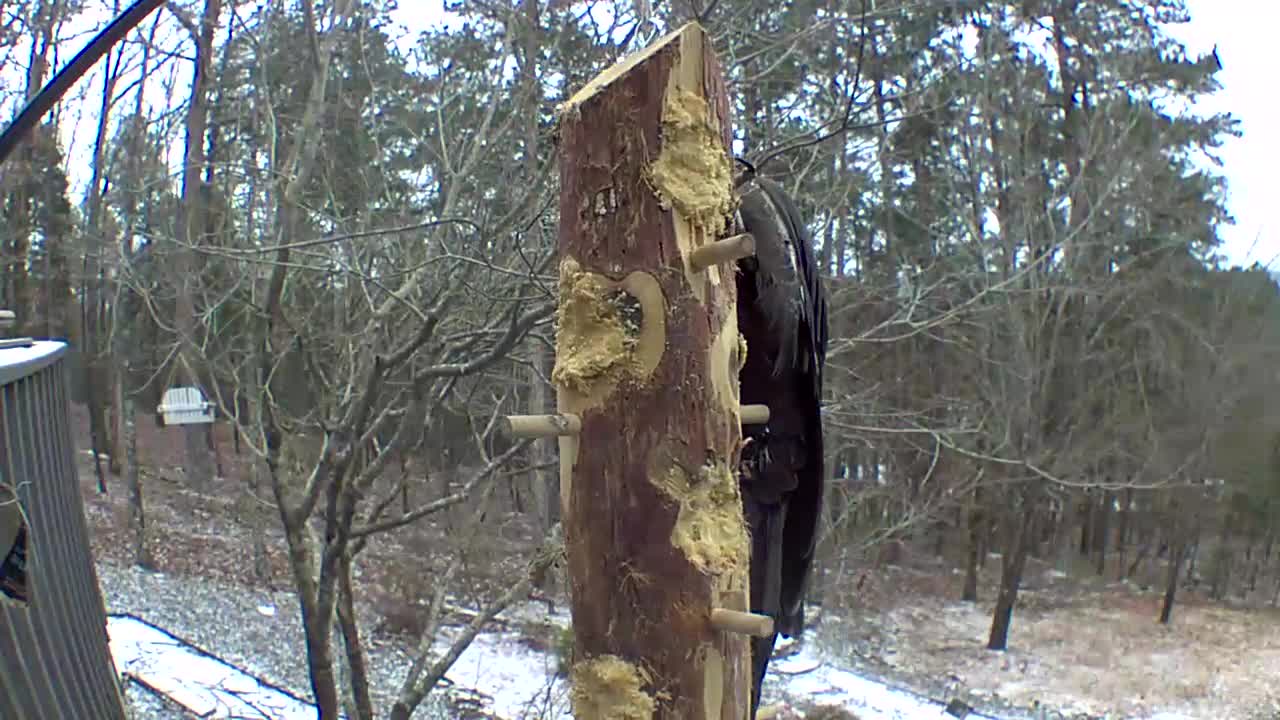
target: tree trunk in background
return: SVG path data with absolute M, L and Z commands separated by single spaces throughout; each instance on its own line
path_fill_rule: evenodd
M 1110 529 L 1110 520 L 1114 498 L 1112 491 L 1104 491 L 1098 509 L 1098 516 L 1094 531 L 1093 548 L 1096 573 L 1100 576 L 1105 576 L 1106 560 Z
M 1250 593 L 1257 591 L 1257 580 L 1264 566 L 1270 562 L 1274 538 L 1274 531 L 1268 530 L 1263 541 L 1263 546 L 1260 554 L 1255 554 L 1254 560 L 1252 565 L 1249 586 Z
M 1187 558 L 1187 565 L 1185 581 L 1189 584 L 1198 585 L 1197 570 L 1198 555 L 1200 549 L 1199 534 L 1198 529 L 1190 543 Z
M 45 131 L 37 125 L 26 140 L 17 147 L 6 166 L 2 186 L 8 198 L 8 211 L 5 217 L 5 255 L 7 262 L 5 277 L 5 306 L 16 314 L 13 332 L 14 336 L 32 335 L 37 322 L 35 298 L 28 265 L 30 257 L 33 220 L 29 186 L 23 179 L 33 172 L 34 153 L 33 148 L 37 135 Z M 55 30 L 60 12 L 60 0 L 41 0 L 34 10 L 30 30 L 32 37 L 26 76 L 25 101 L 30 101 L 38 94 L 48 70 L 48 56 L 53 51 Z
M 709 38 L 693 23 L 595 80 L 566 103 L 561 114 L 560 317 L 579 320 L 558 327 L 556 379 L 560 410 L 581 416 L 581 434 L 561 440 L 561 490 L 575 642 L 572 675 L 575 717 L 643 717 L 658 720 L 740 720 L 748 715 L 751 680 L 747 637 L 713 629 L 708 621 L 712 608 L 747 610 L 748 537 L 744 527 L 736 473 L 741 432 L 738 410 L 738 342 L 731 267 L 719 266 L 697 274 L 687 272 L 682 256 L 720 231 L 714 213 L 693 218 L 660 205 L 654 186 L 689 201 L 688 189 L 656 179 L 649 170 L 691 143 L 705 168 L 697 172 L 718 182 L 692 191 L 730 200 L 729 99 Z M 601 374 L 581 354 L 596 351 L 601 331 L 617 340 L 618 363 Z M 711 522 L 729 533 L 717 542 L 682 541 L 675 528 Z M 664 127 L 668 103 L 692 116 L 692 126 Z M 695 510 L 686 504 L 692 493 L 703 499 Z M 706 143 L 719 148 L 707 158 Z
M 523 160 L 525 177 L 532 178 L 538 177 L 541 171 L 540 115 L 538 111 L 542 99 L 541 80 L 538 63 L 543 42 L 539 12 L 541 3 L 525 1 L 518 35 L 520 42 L 519 70 L 524 98 Z M 530 414 L 555 412 L 548 380 L 553 368 L 554 358 L 551 348 L 535 343 L 532 356 L 532 366 L 528 371 L 529 409 Z M 545 536 L 558 519 L 558 473 L 552 468 L 534 471 L 532 479 L 532 496 L 539 527 L 539 536 Z M 532 445 L 529 453 L 534 467 L 553 464 L 555 457 L 552 443 L 540 442 Z
M 1166 581 L 1166 586 L 1159 618 L 1159 622 L 1166 625 L 1170 624 L 1181 567 L 1187 553 L 1187 548 L 1185 543 L 1180 542 L 1170 548 L 1170 556 Z
M 1034 532 L 1034 512 L 1029 508 L 1023 507 L 1021 512 L 1016 514 L 1011 513 L 1006 517 L 1007 528 L 1007 538 L 1001 560 L 1001 583 L 994 612 L 987 647 L 992 650 L 1006 650 L 1012 617 L 1029 549 L 1030 540 Z
M 124 402 L 124 442 L 126 455 L 125 464 L 125 476 L 129 497 L 129 533 L 135 565 L 149 569 L 154 568 L 154 562 L 150 552 L 146 534 L 146 523 L 144 507 L 143 488 L 138 462 L 137 439 L 134 403 L 132 397 L 125 397 Z
M 1221 525 L 1219 541 L 1212 555 L 1212 580 L 1210 590 L 1210 599 L 1220 602 L 1228 596 L 1232 567 L 1234 560 L 1233 544 L 1234 540 L 1233 525 L 1233 519 L 1229 517 Z
M 1124 576 L 1127 560 L 1127 549 L 1131 530 L 1132 514 L 1133 492 L 1131 488 L 1126 488 L 1123 495 L 1119 517 L 1119 524 L 1116 541 L 1116 550 L 1118 555 L 1117 576 L 1121 578 Z
M 105 298 L 103 294 L 103 267 L 109 244 L 103 221 L 103 189 L 111 105 L 117 81 L 109 52 L 104 66 L 106 74 L 95 134 L 87 201 L 88 208 L 85 257 L 83 261 L 82 342 L 86 396 L 90 423 L 91 447 L 100 492 L 107 492 L 99 455 L 105 452 L 109 455 L 109 469 L 114 474 L 119 474 L 121 466 L 119 434 L 111 434 L 106 406 L 114 399 L 114 388 L 110 380 L 115 362 L 105 338 Z M 123 412 L 117 404 L 116 411 Z
M 1133 562 L 1125 572 L 1123 578 L 1126 579 L 1134 577 L 1137 574 L 1150 551 L 1151 546 L 1149 542 L 1140 545 L 1136 554 Z
M 1095 514 L 1095 507 L 1091 494 L 1085 494 L 1082 498 L 1082 505 L 1079 548 L 1079 554 L 1083 557 L 1089 557 L 1090 543 L 1093 532 L 1093 526 Z
M 1256 586 L 1257 565 L 1256 544 L 1256 538 L 1254 534 L 1250 532 L 1245 548 L 1244 561 L 1248 579 L 1246 582 L 1246 593 L 1252 593 Z
M 533 495 L 536 506 L 536 515 L 541 534 L 545 535 L 559 519 L 559 501 L 558 474 L 552 466 L 535 471 L 533 481 Z M 537 368 L 529 373 L 530 389 L 529 413 L 536 414 L 555 412 L 545 378 L 549 377 L 554 364 L 554 354 L 548 349 L 539 347 L 534 350 L 533 360 Z M 548 443 L 534 443 L 531 449 L 532 461 L 535 466 L 551 465 L 555 459 L 554 448 Z
M 206 0 L 199 28 L 191 28 L 196 45 L 195 70 L 186 118 L 186 134 L 182 188 L 181 242 L 175 253 L 173 277 L 178 284 L 175 312 L 175 325 L 179 336 L 178 375 L 184 385 L 201 388 L 197 367 L 200 356 L 196 342 L 196 315 L 193 296 L 194 276 L 198 269 L 193 250 L 202 240 L 207 209 L 202 176 L 206 163 L 205 143 L 208 124 L 214 35 L 221 12 L 221 0 Z M 207 435 L 208 429 L 204 424 L 183 425 L 187 461 L 187 478 L 196 487 L 208 487 L 214 473 Z
M 254 509 L 254 516 L 257 521 L 253 523 L 252 546 L 255 578 L 265 586 L 270 587 L 272 576 L 267 544 L 266 528 L 270 518 L 266 510 L 272 502 L 270 495 L 264 488 L 263 477 L 263 462 L 255 458 L 250 464 L 247 493 L 249 493 L 251 505 Z
M 1074 557 L 1073 537 L 1074 527 L 1074 513 L 1070 511 L 1073 506 L 1075 495 L 1070 493 L 1062 501 L 1061 511 L 1057 515 L 1057 520 L 1051 542 L 1055 568 L 1068 577 L 1071 573 L 1072 561 Z
M 967 602 L 977 602 L 978 598 L 979 563 L 982 550 L 982 529 L 985 521 L 982 509 L 981 488 L 975 488 L 972 499 L 972 505 L 968 513 L 968 545 L 966 559 L 965 577 L 961 600 Z

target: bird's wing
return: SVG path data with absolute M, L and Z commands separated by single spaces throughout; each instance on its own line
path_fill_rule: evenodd
M 808 232 L 794 204 L 778 184 L 768 179 L 752 176 L 740 186 L 742 224 L 756 237 L 756 255 L 745 262 L 753 266 L 759 309 L 765 320 L 768 332 L 781 343 L 775 360 L 773 370 L 776 376 L 790 367 L 805 370 L 814 367 L 817 338 L 812 334 L 816 326 L 814 292 L 818 287 Z M 808 343 L 799 342 L 805 330 L 810 336 Z
M 756 237 L 756 256 L 743 264 L 754 276 L 756 312 L 762 317 L 770 343 L 756 343 L 778 347 L 772 365 L 773 375 L 783 381 L 778 386 L 780 412 L 769 422 L 769 446 L 778 450 L 775 461 L 788 467 L 773 467 L 771 474 L 786 473 L 791 481 L 767 483 L 763 490 L 770 493 L 787 487 L 781 544 L 779 613 L 778 630 L 786 635 L 799 635 L 803 621 L 803 603 L 815 551 L 825 483 L 823 436 L 820 409 L 828 334 L 826 300 L 810 235 L 796 205 L 776 182 L 747 173 L 738 183 L 741 200 L 740 211 L 744 228 Z M 748 338 L 748 355 L 753 344 Z

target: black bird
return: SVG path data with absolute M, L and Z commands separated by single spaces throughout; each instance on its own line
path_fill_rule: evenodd
M 820 409 L 828 329 L 825 296 L 815 260 L 811 237 L 795 204 L 778 183 L 757 175 L 753 166 L 740 160 L 745 169 L 734 182 L 741 200 L 736 221 L 740 230 L 754 235 L 756 255 L 737 262 L 738 326 L 746 342 L 748 355 L 740 373 L 741 403 L 768 405 L 771 417 L 766 425 L 745 426 L 740 479 L 746 522 L 751 536 L 750 577 L 750 605 L 752 611 L 775 619 L 775 634 L 752 640 L 752 719 L 760 703 L 760 689 L 778 634 L 798 638 L 803 631 L 804 601 L 814 555 L 824 490 L 823 437 Z

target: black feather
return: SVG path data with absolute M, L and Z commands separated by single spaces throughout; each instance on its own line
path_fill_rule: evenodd
M 791 638 L 802 634 L 804 601 L 812 565 L 823 496 L 823 440 L 820 410 L 827 339 L 826 301 L 808 230 L 794 202 L 777 183 L 757 176 L 751 166 L 734 182 L 740 194 L 739 218 L 743 230 L 755 236 L 756 255 L 738 263 L 738 324 L 747 344 L 747 358 L 740 375 L 742 403 L 770 406 L 768 425 L 744 428 L 748 443 L 743 453 L 741 481 L 745 517 L 752 536 L 750 590 L 752 611 L 773 616 L 778 633 Z M 760 688 L 777 635 L 752 641 L 753 669 L 752 718 L 759 702 Z

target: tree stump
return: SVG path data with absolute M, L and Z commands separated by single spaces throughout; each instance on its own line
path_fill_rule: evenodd
M 581 418 L 580 432 L 561 438 L 561 496 L 575 640 L 571 677 L 574 714 L 577 720 L 659 718 L 742 720 L 748 716 L 750 679 L 747 636 L 712 629 L 712 609 L 746 610 L 749 547 L 736 474 L 741 445 L 738 374 L 746 353 L 737 330 L 733 265 L 690 261 L 693 251 L 727 234 L 734 209 L 728 97 L 719 66 L 701 26 L 689 24 L 603 72 L 560 108 L 560 277 L 555 380 L 560 411 Z

